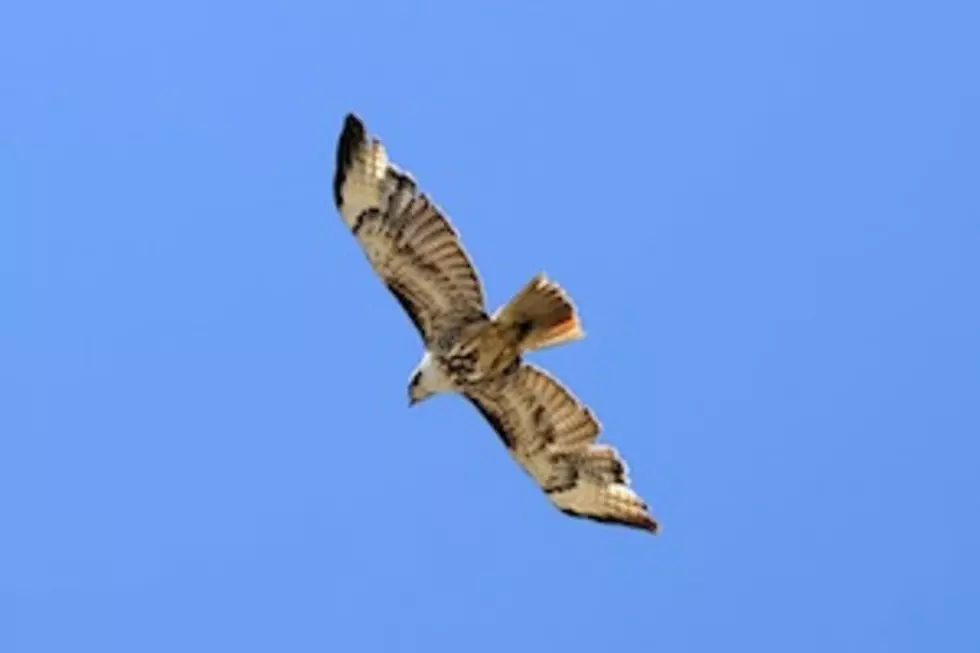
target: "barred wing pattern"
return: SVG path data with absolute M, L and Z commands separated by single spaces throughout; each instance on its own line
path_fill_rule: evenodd
M 390 162 L 384 147 L 377 138 L 369 138 L 363 123 L 356 115 L 347 114 L 338 142 L 334 186 L 334 201 L 342 219 L 358 240 L 373 268 L 407 313 L 427 345 L 433 343 L 445 329 L 486 318 L 483 288 L 472 262 L 461 243 L 458 234 L 444 214 L 424 193 L 420 193 L 414 180 Z
M 659 525 L 643 499 L 631 488 L 626 463 L 613 446 L 595 443 L 601 428 L 593 413 L 553 377 L 538 367 L 524 362 L 512 376 L 493 386 L 468 391 L 465 395 L 491 425 L 513 457 L 537 483 L 555 506 L 566 515 L 635 528 L 657 533 Z

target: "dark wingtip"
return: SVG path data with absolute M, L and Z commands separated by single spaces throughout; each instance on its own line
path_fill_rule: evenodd
M 335 203 L 338 209 L 342 206 L 342 198 L 341 193 L 347 170 L 353 162 L 355 151 L 366 140 L 366 130 L 363 122 L 355 113 L 346 113 L 342 129 L 338 141 L 336 153 L 336 164 L 334 177 L 333 190 Z
M 648 515 L 644 515 L 639 517 L 625 518 L 618 518 L 610 516 L 589 514 L 578 512 L 570 509 L 558 508 L 561 512 L 571 517 L 608 525 L 616 525 L 649 532 L 654 535 L 658 535 L 660 530 L 660 525 L 656 520 Z
M 346 132 L 350 132 L 359 133 L 362 139 L 365 132 L 365 127 L 363 122 L 354 112 L 350 112 L 345 115 L 343 131 Z
M 645 527 L 645 531 L 646 530 L 650 531 L 653 535 L 660 535 L 660 523 L 651 518 Z

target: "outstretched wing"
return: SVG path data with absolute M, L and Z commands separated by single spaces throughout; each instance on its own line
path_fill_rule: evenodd
M 532 364 L 523 363 L 513 375 L 497 386 L 470 392 L 465 395 L 493 427 L 516 461 L 532 476 L 554 505 L 567 515 L 636 528 L 658 533 L 659 525 L 643 499 L 631 488 L 626 463 L 613 446 L 595 443 L 600 431 L 600 426 L 592 411 L 575 397 L 552 376 Z
M 475 269 L 456 232 L 446 216 L 424 193 L 420 193 L 414 180 L 390 162 L 384 147 L 377 138 L 369 138 L 363 122 L 355 115 L 347 114 L 339 139 L 333 188 L 335 204 L 343 220 L 358 240 L 374 270 L 406 311 L 425 342 L 429 343 L 445 326 L 485 317 L 483 289 Z

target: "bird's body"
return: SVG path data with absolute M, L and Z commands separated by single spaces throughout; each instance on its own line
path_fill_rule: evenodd
M 573 307 L 556 286 L 538 274 L 525 290 L 494 316 L 483 316 L 453 324 L 443 329 L 426 351 L 418 368 L 421 373 L 420 383 L 439 392 L 464 392 L 486 386 L 506 374 L 514 371 L 521 361 L 524 353 L 579 338 L 582 334 Z M 541 307 L 540 313 L 543 317 L 535 318 L 533 313 L 525 311 L 514 320 L 508 311 L 518 310 L 530 302 L 532 308 Z M 557 335 L 542 346 L 541 334 L 550 330 Z M 555 293 L 551 297 L 542 293 Z
M 520 353 L 516 342 L 508 343 L 508 334 L 489 322 L 472 325 L 458 334 L 447 334 L 448 349 L 435 348 L 426 350 L 417 368 L 419 375 L 417 392 L 426 395 L 442 392 L 464 392 L 487 384 L 501 376 L 519 360 Z
M 510 301 L 490 315 L 486 309 L 482 286 L 457 234 L 441 210 L 421 191 L 411 177 L 392 164 L 378 138 L 369 138 L 359 117 L 347 115 L 337 146 L 337 165 L 334 178 L 334 200 L 339 213 L 360 244 L 374 270 L 409 315 L 421 336 L 426 349 L 408 384 L 410 405 L 438 393 L 458 393 L 471 402 L 494 428 L 504 445 L 556 506 L 566 514 L 656 531 L 658 526 L 643 501 L 629 486 L 625 464 L 614 447 L 595 444 L 600 428 L 592 412 L 551 376 L 523 359 L 526 353 L 580 339 L 584 335 L 577 311 L 562 288 L 542 274 L 535 275 Z

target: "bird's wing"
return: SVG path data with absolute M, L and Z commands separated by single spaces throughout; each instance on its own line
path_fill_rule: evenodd
M 447 326 L 485 318 L 483 288 L 476 271 L 455 230 L 446 216 L 424 193 L 419 192 L 415 181 L 389 161 L 385 148 L 377 138 L 368 136 L 364 123 L 355 115 L 347 114 L 338 142 L 333 189 L 335 204 L 345 223 L 356 237 L 375 271 L 405 310 L 428 345 Z
M 465 395 L 491 425 L 514 458 L 537 483 L 556 507 L 567 515 L 637 528 L 657 533 L 660 527 L 645 502 L 631 487 L 626 463 L 613 446 L 595 443 L 601 427 L 593 412 L 552 376 L 532 364 L 522 363 L 512 375 L 495 386 L 469 391 Z

